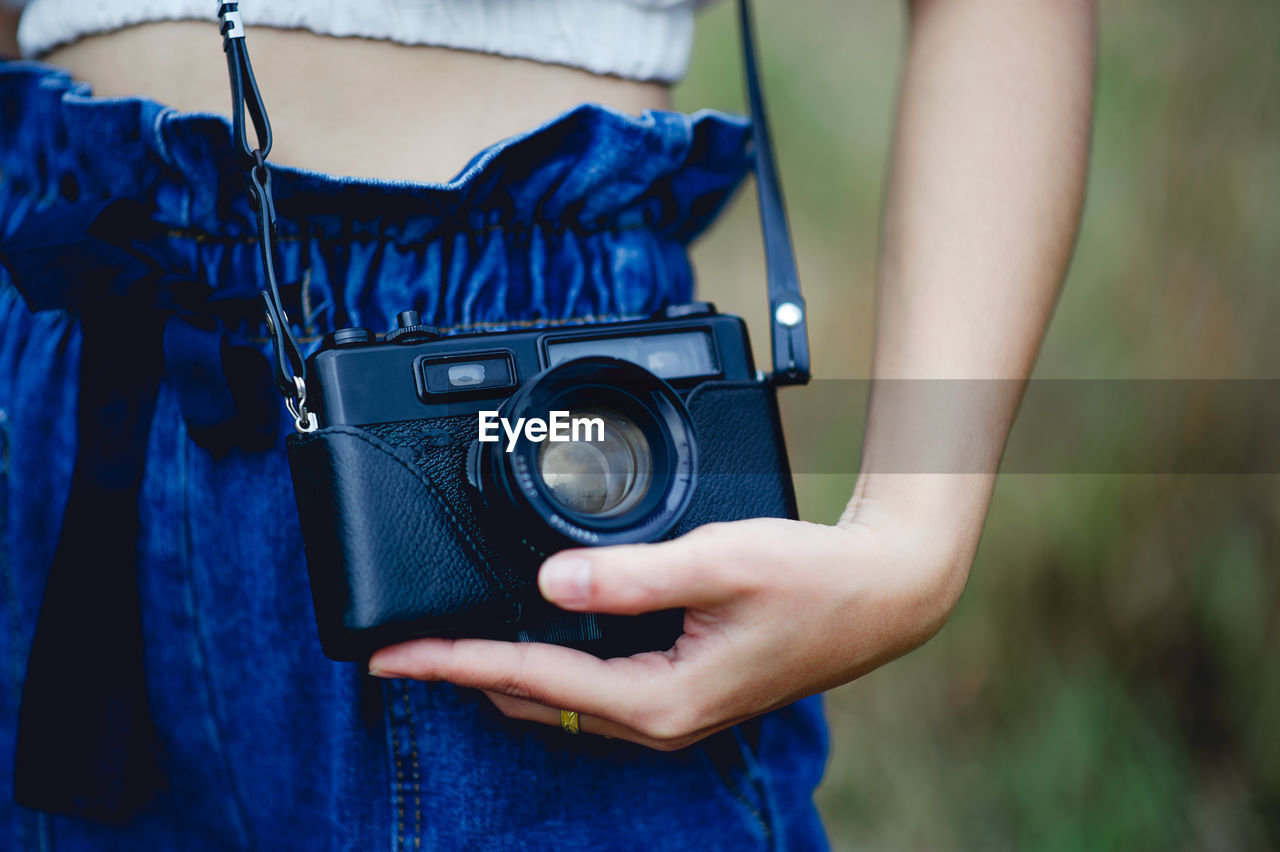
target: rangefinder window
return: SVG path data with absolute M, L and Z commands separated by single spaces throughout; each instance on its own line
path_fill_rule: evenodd
M 547 344 L 548 367 L 571 359 L 593 356 L 605 356 L 631 362 L 666 380 L 712 376 L 719 374 L 709 333 L 701 330 L 648 334 L 623 337 L 550 339 Z
M 513 372 L 509 356 L 502 354 L 462 358 L 455 357 L 436 359 L 419 359 L 418 364 L 420 383 L 426 394 L 443 394 L 477 390 L 488 390 L 514 386 Z

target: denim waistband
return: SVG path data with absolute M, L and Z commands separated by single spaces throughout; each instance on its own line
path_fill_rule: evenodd
M 686 114 L 651 110 L 638 117 L 589 103 L 483 150 L 450 182 L 431 184 L 337 177 L 282 165 L 272 166 L 281 233 L 278 266 L 282 280 L 300 287 L 291 313 L 304 335 L 351 323 L 386 328 L 397 311 L 415 307 L 426 322 L 443 328 L 492 327 L 584 317 L 635 316 L 690 297 L 693 281 L 685 249 L 730 197 L 749 167 L 749 122 L 715 111 Z M 132 198 L 143 202 L 164 230 L 164 252 L 171 271 L 206 284 L 228 297 L 255 296 L 260 287 L 254 220 L 226 119 L 218 115 L 180 112 L 143 98 L 97 98 L 63 71 L 31 61 L 0 64 L 0 227 L 11 233 L 27 214 L 65 203 L 97 198 Z

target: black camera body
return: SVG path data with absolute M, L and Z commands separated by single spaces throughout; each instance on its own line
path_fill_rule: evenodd
M 745 324 L 703 302 L 672 306 L 646 319 L 449 336 L 423 325 L 413 310 L 399 314 L 398 327 L 379 337 L 363 327 L 330 333 L 319 351 L 304 360 L 284 310 L 273 266 L 274 209 L 263 152 L 248 147 L 242 114 L 247 91 L 258 137 L 270 134 L 255 89 L 242 87 L 243 70 L 231 73 L 240 147 L 255 162 L 247 176 L 258 218 L 267 322 L 272 335 L 275 382 L 300 432 L 288 440 L 288 452 L 323 651 L 334 660 L 361 660 L 379 647 L 417 637 L 475 637 L 574 645 L 604 657 L 669 648 L 682 631 L 682 611 L 630 616 L 569 613 L 551 605 L 538 594 L 536 573 L 545 557 L 564 548 L 656 541 L 680 536 L 705 523 L 761 517 L 797 517 L 775 391 L 780 384 L 805 384 L 810 378 L 806 314 L 764 110 L 746 1 L 739 8 L 771 326 L 772 372 L 755 371 Z M 243 60 L 243 40 L 229 36 L 229 60 Z
M 754 368 L 745 323 L 704 303 L 672 306 L 647 319 L 448 336 L 420 324 L 415 311 L 401 313 L 398 327 L 379 337 L 363 327 L 334 331 L 307 361 L 309 403 L 322 428 L 289 438 L 288 450 L 323 651 L 334 660 L 362 660 L 379 647 L 417 637 L 471 637 L 554 642 L 609 656 L 669 648 L 682 629 L 679 610 L 632 617 L 569 613 L 548 604 L 536 589 L 536 572 L 547 555 L 569 547 L 656 541 L 676 537 L 708 522 L 761 517 L 797 517 L 773 382 Z

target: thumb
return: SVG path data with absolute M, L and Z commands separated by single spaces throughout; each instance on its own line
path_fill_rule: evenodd
M 539 590 L 548 601 L 569 610 L 632 614 L 679 607 L 705 607 L 722 602 L 735 594 L 724 567 L 733 557 L 702 545 L 700 536 L 693 535 L 666 542 L 563 551 L 545 561 L 538 576 Z

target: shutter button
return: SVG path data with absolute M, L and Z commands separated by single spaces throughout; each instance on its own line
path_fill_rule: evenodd
M 398 313 L 397 318 L 397 328 L 386 333 L 383 340 L 389 343 L 406 344 L 422 342 L 436 339 L 441 336 L 435 328 L 421 324 L 419 313 L 415 310 L 409 310 Z
M 337 329 L 326 336 L 322 345 L 326 349 L 339 347 L 356 346 L 374 342 L 374 334 L 367 328 L 359 327 Z

